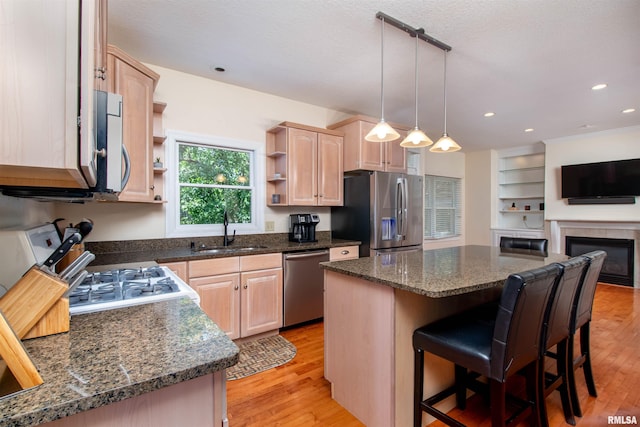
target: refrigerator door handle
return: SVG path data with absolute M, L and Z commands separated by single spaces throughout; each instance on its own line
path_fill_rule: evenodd
M 406 178 L 398 178 L 397 183 L 396 202 L 396 206 L 398 222 L 398 230 L 396 239 L 401 241 L 406 239 L 406 232 L 407 226 L 406 222 L 407 206 L 407 182 Z
M 398 178 L 396 182 L 396 200 L 395 206 L 397 222 L 397 228 L 395 234 L 395 241 L 401 241 L 402 239 L 403 220 L 402 213 L 402 199 L 403 195 L 402 190 L 402 185 L 401 178 Z
M 407 219 L 408 211 L 408 200 L 409 196 L 408 191 L 408 182 L 407 178 L 402 178 L 403 186 L 402 211 L 403 225 L 402 230 L 403 240 L 406 240 L 408 229 L 408 223 Z

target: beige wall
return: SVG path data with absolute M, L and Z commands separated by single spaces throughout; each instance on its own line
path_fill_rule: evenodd
M 347 116 L 339 112 L 191 75 L 147 64 L 161 75 L 154 97 L 155 101 L 167 102 L 163 119 L 164 129 L 248 141 L 265 142 L 265 130 L 283 121 L 292 121 L 322 128 Z M 156 205 L 129 203 L 108 203 L 77 205 L 56 204 L 54 213 L 75 223 L 84 217 L 91 218 L 95 223 L 94 231 L 87 237 L 88 241 L 123 240 L 165 237 L 165 205 Z M 330 230 L 330 208 L 266 208 L 265 221 L 275 221 L 275 232 L 287 232 L 289 213 L 306 212 L 319 212 L 321 221 L 318 230 Z
M 491 245 L 491 232 L 492 220 L 495 216 L 495 200 L 497 196 L 497 175 L 492 171 L 496 170 L 497 154 L 495 149 L 466 153 L 465 175 L 465 236 L 466 244 Z
M 634 158 L 640 158 L 640 126 L 631 127 L 582 135 L 543 141 L 546 145 L 545 162 L 545 220 L 621 221 L 640 222 L 640 204 L 626 205 L 568 205 L 567 200 L 561 198 L 561 188 L 560 171 L 562 165 Z

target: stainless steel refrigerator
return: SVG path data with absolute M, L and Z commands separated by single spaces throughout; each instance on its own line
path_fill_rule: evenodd
M 331 226 L 333 238 L 361 241 L 360 257 L 366 257 L 387 252 L 406 250 L 421 250 L 423 239 L 423 177 L 398 173 L 361 171 L 344 174 L 344 206 L 331 208 Z

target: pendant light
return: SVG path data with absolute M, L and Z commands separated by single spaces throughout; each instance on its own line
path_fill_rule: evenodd
M 379 123 L 365 136 L 365 140 L 372 142 L 381 142 L 392 141 L 400 137 L 400 134 L 392 128 L 389 124 L 385 122 L 384 115 L 384 23 L 384 18 L 381 18 L 381 119 Z
M 431 146 L 433 142 L 423 131 L 419 129 L 418 122 L 418 36 L 416 33 L 415 38 L 416 42 L 415 51 L 415 127 L 399 145 L 406 148 L 414 147 L 417 148 Z
M 442 153 L 447 153 L 457 151 L 461 149 L 461 148 L 452 138 L 448 136 L 447 132 L 446 123 L 447 112 L 446 79 L 446 66 L 447 52 L 445 49 L 444 54 L 444 131 L 442 136 L 430 149 L 431 152 Z

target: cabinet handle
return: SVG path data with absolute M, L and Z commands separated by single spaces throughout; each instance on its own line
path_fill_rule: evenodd
M 245 283 L 243 287 L 245 289 L 249 288 L 247 287 L 249 286 Z
M 95 78 L 98 78 L 102 80 L 106 80 L 106 70 L 104 67 L 100 67 L 95 69 L 96 73 L 95 74 Z
M 239 286 L 237 284 L 234 288 L 234 290 L 237 290 L 235 291 L 239 290 Z
M 350 253 L 350 251 L 348 250 L 342 250 L 341 253 L 342 255 L 346 255 Z

